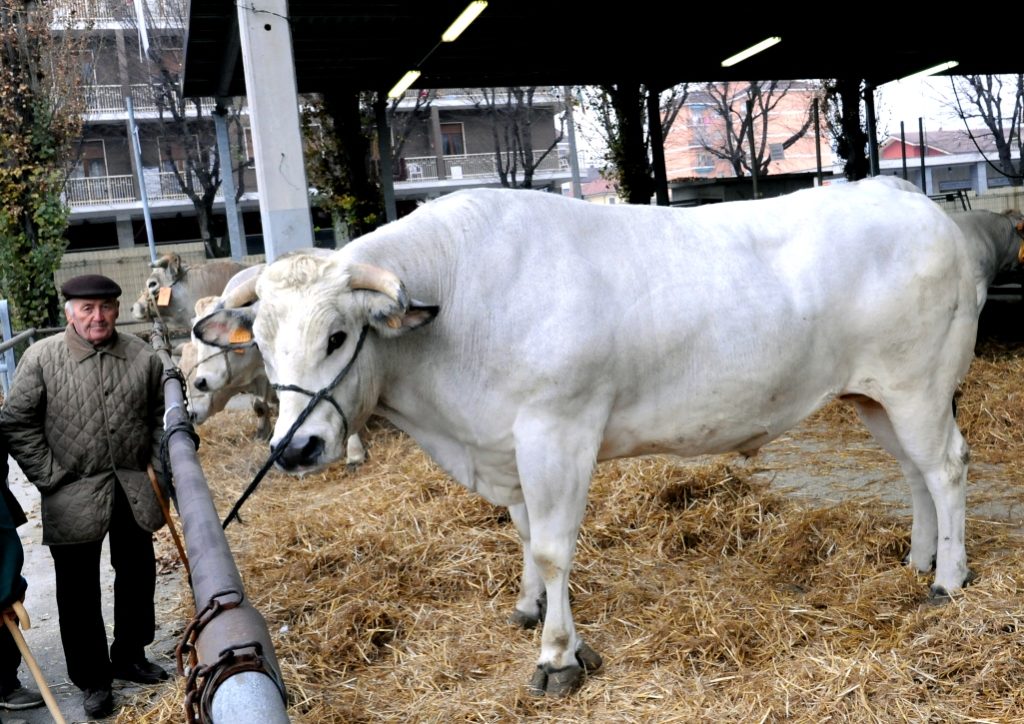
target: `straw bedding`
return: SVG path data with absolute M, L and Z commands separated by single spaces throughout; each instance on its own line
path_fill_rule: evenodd
M 958 401 L 960 424 L 973 449 L 967 551 L 978 580 L 948 604 L 933 607 L 924 601 L 930 579 L 900 565 L 910 541 L 907 509 L 872 495 L 830 496 L 839 502 L 823 506 L 772 481 L 784 473 L 841 481 L 856 472 L 905 495 L 899 470 L 839 402 L 828 406 L 750 462 L 736 456 L 682 460 L 652 457 L 601 464 L 595 474 L 571 583 L 575 619 L 582 636 L 605 658 L 605 667 L 566 700 L 534 699 L 524 690 L 539 649 L 539 630 L 524 631 L 505 623 L 516 599 L 521 561 L 516 533 L 506 513 L 454 484 L 406 436 L 382 422 L 373 422 L 366 436 L 370 458 L 357 472 L 340 465 L 300 479 L 272 473 L 227 532 L 250 598 L 267 621 L 290 694 L 289 714 L 293 722 L 460 721 L 626 722 L 801 721 L 1024 722 L 1024 598 L 1017 481 L 1024 438 L 1021 386 L 1024 350 L 988 344 L 975 362 Z M 223 516 L 261 464 L 265 448 L 251 440 L 255 422 L 246 414 L 225 412 L 201 428 L 201 460 Z M 119 722 L 181 722 L 184 684 L 178 679 L 121 711 Z M 190 593 L 183 587 L 179 613 L 183 623 L 194 615 Z M 1006 514 L 978 516 L 974 500 L 985 500 Z M 165 531 L 159 542 L 169 558 L 172 548 Z

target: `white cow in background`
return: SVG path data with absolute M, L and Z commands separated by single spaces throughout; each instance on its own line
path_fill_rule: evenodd
M 260 439 L 269 440 L 271 431 L 271 416 L 277 410 L 278 398 L 268 379 L 261 353 L 255 346 L 239 349 L 225 349 L 204 343 L 193 335 L 191 343 L 195 346 L 196 362 L 189 381 L 190 388 L 202 394 L 215 395 L 219 399 L 240 394 L 251 394 L 253 409 L 259 420 L 257 435 Z M 227 298 L 239 287 L 255 280 L 265 268 L 264 263 L 240 270 L 226 284 L 221 296 L 205 297 L 196 301 L 194 322 L 223 307 Z M 348 437 L 346 462 L 351 468 L 365 462 L 365 449 L 357 433 Z M 192 408 L 192 421 L 198 424 L 222 409 L 223 405 L 215 409 L 214 405 L 206 406 L 202 402 Z M 328 250 L 310 249 L 309 254 L 330 255 Z
M 951 219 L 923 194 L 902 190 L 896 183 L 867 180 L 770 198 L 685 209 L 597 205 L 534 191 L 477 189 L 448 194 L 322 258 L 298 255 L 276 261 L 257 280 L 260 309 L 225 309 L 196 324 L 195 335 L 224 345 L 254 333 L 271 380 L 296 391 L 283 391 L 272 446 L 284 446 L 280 467 L 295 473 L 316 469 L 343 454 L 341 410 L 356 429 L 375 411 L 405 430 L 462 485 L 509 509 L 524 548 L 524 572 L 513 619 L 525 625 L 537 622 L 546 595 L 541 650 L 530 690 L 559 695 L 572 690 L 601 660 L 580 638 L 571 615 L 568 581 L 595 462 L 658 452 L 685 456 L 757 450 L 837 396 L 853 404 L 877 440 L 900 461 L 914 499 L 910 562 L 921 572 L 936 568 L 932 593 L 939 598 L 959 591 L 969 577 L 964 543 L 967 448 L 949 404 L 971 361 L 977 329 L 977 298 L 963 234 Z M 314 408 L 290 440 L 283 439 L 316 392 L 327 388 L 332 397 Z
M 1021 243 L 1024 238 L 1024 215 L 1018 210 L 1009 210 L 1001 213 L 985 210 L 974 210 L 954 213 L 950 216 L 964 234 L 972 261 L 972 267 L 976 288 L 979 313 L 987 298 L 988 290 L 999 273 L 1017 268 L 1024 262 L 1024 248 Z
M 138 299 L 130 309 L 131 317 L 137 321 L 148 321 L 158 316 L 170 325 L 186 329 L 191 327 L 195 302 L 202 297 L 220 295 L 231 278 L 244 269 L 247 265 L 232 260 L 218 259 L 195 265 L 185 265 L 179 255 L 173 253 L 164 255 L 153 264 L 153 268 Z M 157 302 L 161 289 L 166 289 L 169 296 L 165 305 L 159 306 Z

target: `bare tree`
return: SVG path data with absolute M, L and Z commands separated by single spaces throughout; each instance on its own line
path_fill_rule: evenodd
M 491 121 L 492 139 L 497 172 L 502 186 L 511 187 L 532 188 L 533 178 L 540 164 L 556 149 L 564 134 L 564 128 L 560 125 L 557 135 L 536 158 L 534 152 L 532 125 L 538 112 L 534 104 L 537 87 L 508 87 L 504 88 L 481 88 L 482 100 L 476 104 L 485 110 Z
M 969 133 L 976 144 L 979 137 L 977 131 L 971 130 L 971 121 L 980 119 L 989 133 L 996 148 L 997 160 L 989 162 L 996 170 L 1010 179 L 1011 185 L 1018 186 L 1024 185 L 1024 147 L 1021 136 L 1022 117 L 1024 113 L 1024 74 L 1010 75 L 977 75 L 959 76 L 950 80 L 954 91 L 954 100 L 950 105 L 959 118 L 964 121 Z M 1013 160 L 1013 151 L 1017 151 L 1017 162 Z
M 130 83 L 148 86 L 148 94 L 157 111 L 156 131 L 160 160 L 159 172 L 170 175 L 176 189 L 190 200 L 195 210 L 201 238 L 206 246 L 208 256 L 227 256 L 231 250 L 220 230 L 213 206 L 223 178 L 214 121 L 208 99 L 187 98 L 181 94 L 181 73 L 183 58 L 183 28 L 187 27 L 188 7 L 186 0 L 164 0 L 160 4 L 143 3 L 144 18 L 137 17 L 131 2 L 121 8 L 120 22 L 125 31 L 125 50 L 121 60 Z M 226 171 L 235 175 L 235 196 L 238 200 L 245 191 L 245 168 L 253 161 L 244 151 L 244 130 L 240 121 L 240 106 L 227 108 L 226 120 L 236 140 L 231 169 Z M 161 15 L 154 18 L 153 9 L 158 9 Z
M 751 175 L 755 168 L 759 176 L 767 175 L 772 160 L 769 139 L 769 127 L 782 128 L 790 133 L 781 143 L 782 150 L 788 149 L 807 134 L 813 121 L 809 105 L 798 127 L 787 129 L 780 119 L 773 117 L 782 101 L 797 85 L 791 81 L 756 81 L 742 84 L 727 83 L 706 83 L 701 92 L 716 121 L 700 127 L 696 140 L 703 149 L 715 157 L 727 161 L 737 177 Z
M 583 87 L 579 89 L 586 110 L 596 121 L 597 132 L 606 151 L 603 176 L 614 180 L 622 193 L 630 203 L 648 203 L 655 191 L 654 184 L 647 107 L 649 89 L 645 85 L 616 84 L 596 87 Z M 662 139 L 667 136 L 681 109 L 686 103 L 690 90 L 686 83 L 659 92 Z
M 406 94 L 402 97 L 391 99 L 387 107 L 387 119 L 392 135 L 391 150 L 394 167 L 398 173 L 402 158 L 402 152 L 408 139 L 420 129 L 430 117 L 431 106 L 437 95 L 437 89 L 424 89 L 415 92 L 410 108 L 407 103 L 399 112 L 400 103 L 409 99 L 410 94 Z

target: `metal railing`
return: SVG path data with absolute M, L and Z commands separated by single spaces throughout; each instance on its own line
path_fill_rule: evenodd
M 55 0 L 52 2 L 53 20 L 59 27 L 68 23 L 99 23 L 124 22 L 129 16 L 134 24 L 134 4 L 123 0 Z M 146 9 L 147 23 L 152 23 L 162 27 L 175 26 L 184 26 L 180 3 L 175 0 L 143 0 Z
M 135 193 L 132 175 L 105 176 L 76 178 L 69 179 L 65 187 L 64 201 L 67 205 L 73 207 L 79 206 L 136 203 L 142 200 Z M 174 172 L 158 172 L 146 170 L 145 178 L 147 197 L 150 201 L 169 200 L 185 200 L 189 196 L 182 190 Z M 193 189 L 202 189 L 198 178 L 193 176 Z M 222 189 L 219 189 L 215 198 L 222 199 Z
M 122 114 L 127 118 L 127 110 L 122 86 L 118 84 L 112 85 L 98 84 L 86 86 L 86 112 L 93 114 Z M 130 89 L 133 106 L 136 113 L 156 113 L 159 109 L 154 97 L 153 86 L 149 84 L 131 84 Z M 203 96 L 200 100 L 202 111 L 207 114 L 212 113 L 216 106 L 215 99 Z M 190 102 L 186 107 L 185 111 L 187 115 L 195 114 L 194 105 Z
M 446 179 L 474 179 L 495 177 L 499 174 L 494 153 L 456 155 L 446 156 L 443 159 L 443 169 Z M 431 156 L 405 157 L 406 181 L 439 180 L 436 156 Z M 534 162 L 539 164 L 534 171 L 563 171 L 568 166 L 562 162 L 556 152 L 552 151 L 541 160 L 545 151 L 533 151 Z M 520 166 L 519 173 L 523 171 Z

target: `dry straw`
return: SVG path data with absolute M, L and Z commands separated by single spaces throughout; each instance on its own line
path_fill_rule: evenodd
M 923 603 L 930 579 L 900 565 L 909 543 L 909 522 L 900 472 L 839 402 L 830 405 L 749 462 L 734 456 L 685 461 L 655 456 L 600 465 L 595 475 L 570 587 L 578 629 L 606 661 L 577 694 L 561 700 L 533 699 L 524 690 L 539 649 L 539 631 L 522 631 L 505 623 L 517 595 L 521 553 L 508 515 L 453 483 L 406 436 L 378 421 L 367 433 L 370 460 L 354 473 L 339 465 L 302 479 L 271 473 L 228 533 L 250 598 L 267 620 L 290 694 L 289 714 L 294 722 L 464 721 L 767 722 L 1024 722 L 1024 603 L 1022 553 L 1014 512 L 1022 501 L 1016 486 L 1024 444 L 1020 390 L 1024 360 L 1017 351 L 991 346 L 976 360 L 958 402 L 960 423 L 973 448 L 967 546 L 977 582 L 944 606 Z M 223 515 L 260 466 L 265 447 L 252 441 L 254 422 L 242 413 L 224 413 L 202 429 L 201 460 Z M 183 687 L 179 679 L 122 711 L 118 722 L 180 722 Z M 784 489 L 783 481 L 867 481 L 854 497 L 836 488 Z M 191 596 L 183 589 L 178 614 L 183 622 L 192 616 Z

